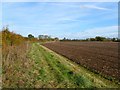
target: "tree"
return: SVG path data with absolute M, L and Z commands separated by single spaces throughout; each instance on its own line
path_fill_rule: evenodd
M 97 36 L 95 37 L 96 41 L 103 41 L 107 38 L 103 37 Z
M 90 38 L 90 41 L 95 41 L 95 38 Z
M 59 41 L 59 38 L 57 37 L 54 38 L 55 41 Z
M 31 34 L 29 34 L 28 37 L 30 39 L 31 39 L 35 37 Z
M 116 38 L 112 38 L 112 41 L 116 41 Z
M 8 46 L 19 45 L 19 44 L 23 43 L 24 39 L 25 38 L 20 35 L 13 32 L 10 32 L 8 26 L 4 27 L 3 28 L 1 34 L 2 32 L 2 44 L 3 48 L 6 48 Z
M 65 36 L 63 39 L 64 40 L 66 40 Z

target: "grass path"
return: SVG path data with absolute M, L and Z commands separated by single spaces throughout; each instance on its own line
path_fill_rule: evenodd
M 76 88 L 97 88 L 106 87 L 110 88 L 119 87 L 119 86 L 110 81 L 107 80 L 101 77 L 100 76 L 89 71 L 80 66 L 79 66 L 73 62 L 62 56 L 41 45 L 37 44 L 39 43 L 34 43 L 29 53 L 29 57 L 34 61 L 34 65 L 33 68 L 30 73 L 34 73 L 35 77 L 35 81 L 34 84 L 37 89 L 37 87 L 48 88 Z

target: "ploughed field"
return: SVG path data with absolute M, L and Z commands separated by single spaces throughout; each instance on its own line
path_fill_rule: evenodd
M 113 78 L 119 80 L 120 80 L 120 73 L 119 75 L 120 70 L 118 69 L 120 69 L 118 65 L 120 57 L 119 59 L 118 56 L 118 43 L 116 42 L 83 42 L 68 41 L 64 42 L 57 42 L 47 43 L 43 44 L 43 45 L 52 50 L 62 55 L 79 64 L 93 71 L 100 73 L 102 75 L 107 76 L 108 79 Z

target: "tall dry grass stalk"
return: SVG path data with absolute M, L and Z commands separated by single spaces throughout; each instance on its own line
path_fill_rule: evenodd
M 30 46 L 29 42 L 24 42 L 26 43 L 21 44 L 18 46 L 11 46 L 4 48 L 6 49 L 2 48 L 3 53 L 2 51 L 2 87 L 5 88 L 9 88 L 14 87 L 12 88 L 19 87 L 27 87 L 31 86 L 32 82 L 29 81 L 31 77 L 32 76 L 29 76 L 30 69 L 32 66 L 32 62 L 29 58 L 28 55 L 27 55 L 30 48 Z

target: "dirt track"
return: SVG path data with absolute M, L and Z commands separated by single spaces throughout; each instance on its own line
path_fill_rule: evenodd
M 118 64 L 119 63 L 118 54 L 118 43 L 114 42 L 56 42 L 52 43 L 47 43 L 43 45 L 54 51 L 70 59 L 79 64 L 81 64 L 81 65 L 90 69 L 98 72 L 103 74 L 104 75 L 112 76 L 113 77 L 120 80 L 120 76 L 119 72 L 120 72 Z

